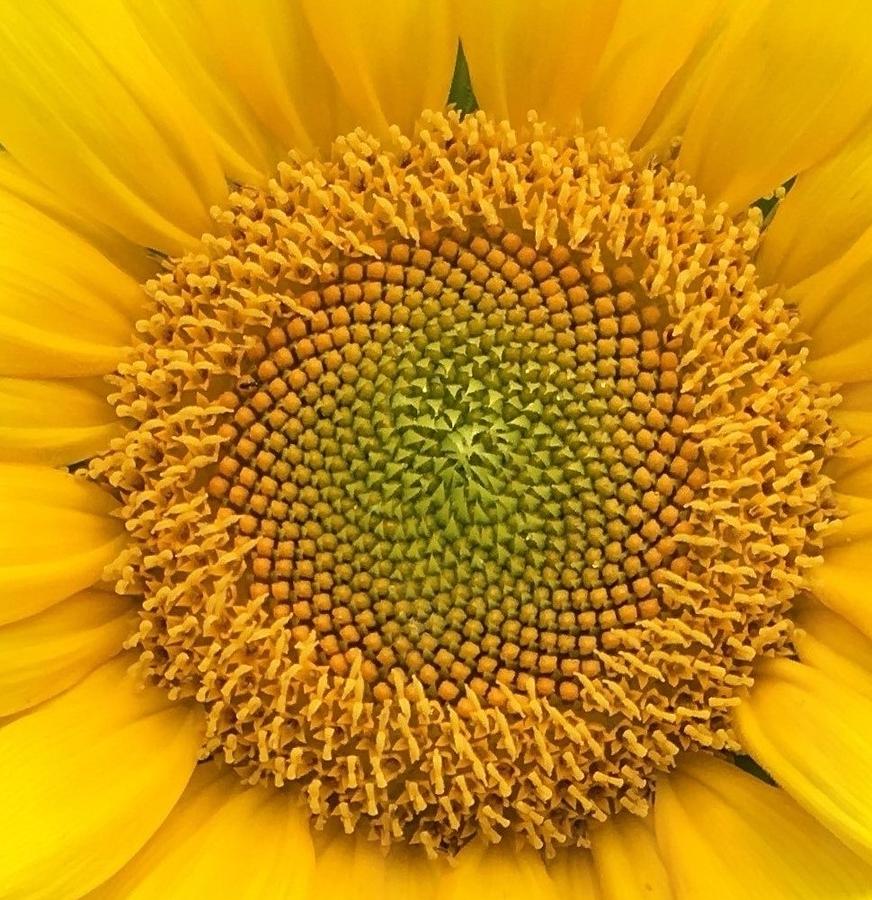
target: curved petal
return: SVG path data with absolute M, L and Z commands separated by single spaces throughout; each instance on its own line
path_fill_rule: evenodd
M 310 28 L 298 5 L 281 0 L 247 0 L 243 9 L 236 0 L 196 0 L 194 5 L 206 23 L 206 30 L 202 38 L 206 50 L 242 97 L 275 149 L 282 155 L 294 148 L 307 153 L 319 148 L 326 148 L 337 134 L 350 130 L 357 124 L 341 99 L 333 75 L 320 53 Z
M 830 677 L 819 669 L 788 659 L 767 660 L 761 667 L 750 694 L 735 710 L 735 726 L 743 746 L 795 800 L 845 843 L 872 863 L 872 752 L 872 700 Z
M 218 56 L 209 38 L 209 18 L 222 14 L 213 1 L 206 6 L 188 2 L 181 4 L 172 0 L 151 0 L 147 3 L 132 4 L 130 10 L 142 35 L 179 87 L 196 107 L 208 127 L 224 170 L 235 182 L 262 183 L 290 147 L 280 147 L 257 119 Z M 240 20 L 257 14 L 251 3 L 225 10 L 229 25 L 237 26 Z M 308 91 L 318 93 L 318 84 L 306 87 Z
M 836 153 L 801 174 L 787 195 L 779 205 L 770 225 L 766 229 L 757 262 L 762 276 L 770 282 L 778 282 L 789 287 L 802 281 L 841 257 L 864 233 L 872 223 L 872 128 L 867 127 L 856 134 Z
M 131 659 L 122 656 L 97 670 L 75 687 L 0 729 L 0 816 L 5 824 L 0 849 L 0 895 L 6 898 L 57 900 L 80 897 L 114 873 L 138 851 L 171 811 L 195 767 L 202 735 L 202 714 L 196 706 L 169 703 L 160 690 L 136 690 L 127 670 Z
M 866 541 L 859 544 L 844 544 L 828 548 L 825 553 L 823 564 L 810 570 L 805 577 L 816 598 L 850 622 L 867 635 L 872 637 L 872 606 L 869 602 L 869 571 L 870 543 Z
M 724 51 L 709 71 L 687 125 L 679 160 L 708 198 L 727 202 L 732 209 L 742 208 L 833 153 L 872 111 L 867 84 L 872 80 L 872 56 L 868 52 L 866 37 L 872 20 L 872 7 L 863 0 L 847 0 L 834 6 L 808 0 L 787 3 L 771 0 L 748 6 L 745 27 L 736 29 Z
M 110 439 L 120 433 L 120 424 L 106 397 L 108 388 L 100 382 L 89 379 L 37 380 L 0 377 L 0 462 L 18 462 L 39 463 L 51 466 L 69 464 L 87 458 L 108 447 Z
M 839 390 L 842 400 L 838 407 L 834 411 L 833 416 L 836 422 L 846 429 L 853 435 L 866 438 L 872 437 L 872 380 L 867 380 L 850 384 L 842 385 Z
M 870 308 L 863 289 L 872 276 L 872 226 L 855 240 L 827 259 L 824 264 L 799 280 L 793 280 L 786 293 L 797 305 L 801 313 L 803 329 L 814 337 L 812 352 L 821 355 L 818 346 L 823 342 L 837 347 L 840 334 L 839 321 L 846 310 L 856 317 L 852 320 L 856 330 L 856 324 Z M 807 228 L 812 228 L 820 213 L 803 224 Z M 764 235 L 761 256 L 767 247 L 768 229 Z M 841 313 L 832 324 L 825 321 L 835 313 Z M 774 227 L 780 215 L 780 208 L 774 217 L 770 229 Z M 781 203 L 786 204 L 793 191 Z M 841 338 L 846 336 L 841 329 Z
M 301 896 L 314 900 L 344 900 L 356 894 L 390 900 L 442 900 L 441 881 L 448 867 L 444 861 L 429 861 L 421 848 L 395 845 L 387 852 L 377 844 L 359 833 L 349 836 L 343 834 L 335 836 L 317 855 L 314 875 L 309 893 Z
M 683 134 L 711 68 L 716 64 L 721 54 L 731 46 L 733 31 L 744 26 L 749 8 L 759 0 L 732 0 L 726 3 L 716 3 L 716 10 L 710 24 L 668 82 L 664 85 L 633 143 L 634 149 L 638 149 L 645 155 L 670 153 L 676 138 Z M 709 4 L 695 4 L 695 6 L 709 6 Z
M 661 94 L 679 70 L 722 25 L 721 15 L 726 2 L 688 3 L 683 0 L 661 0 L 657 3 L 639 3 L 625 0 L 619 7 L 615 22 L 585 98 L 579 108 L 587 127 L 605 126 L 611 136 L 635 139 Z M 586 35 L 576 35 L 579 43 L 586 42 Z
M 0 718 L 34 706 L 62 692 L 121 651 L 123 642 L 135 631 L 137 618 L 135 608 L 130 601 L 101 590 L 87 589 L 35 616 L 0 627 Z
M 455 26 L 452 3 L 411 2 L 407 0 L 380 0 L 378 27 L 373 27 L 372 9 L 356 0 L 340 0 L 327 4 L 317 0 L 302 0 L 302 5 L 321 53 L 334 75 L 341 95 L 351 111 L 356 124 L 378 135 L 386 134 L 391 125 L 397 125 L 408 134 L 423 109 L 443 109 L 447 100 L 457 53 L 458 32 Z
M 844 493 L 868 499 L 872 498 L 872 436 L 854 441 L 837 456 L 828 461 L 825 472 L 835 481 L 837 489 Z
M 611 817 L 603 824 L 592 827 L 590 835 L 592 854 L 603 900 L 674 900 L 668 875 L 658 850 L 651 822 L 627 813 Z
M 106 0 L 83 3 L 61 0 L 57 4 L 7 5 L 0 21 L 0 116 L 3 144 L 22 166 L 74 205 L 139 244 L 175 253 L 194 245 L 210 224 L 208 207 L 226 197 L 226 184 L 206 127 L 143 40 L 124 5 Z
M 655 802 L 655 825 L 658 842 L 675 886 L 676 900 L 771 900 L 777 898 L 800 900 L 858 900 L 868 896 L 872 870 L 843 846 L 779 789 L 768 785 L 724 761 L 702 754 L 694 754 L 683 761 L 676 772 L 658 781 Z
M 865 546 L 866 551 L 872 559 L 872 498 L 839 492 L 836 497 L 839 508 L 843 518 L 839 521 L 839 526 L 827 539 L 827 547 L 849 544 L 857 546 Z
M 106 492 L 84 480 L 45 466 L 0 465 L 0 615 L 0 624 L 30 616 L 95 583 L 124 546 L 124 537 L 120 523 L 109 516 L 116 503 Z
M 460 36 L 469 66 L 472 84 L 480 106 L 492 117 L 523 123 L 531 109 L 535 109 L 542 119 L 562 124 L 571 123 L 581 113 L 581 101 L 590 88 L 591 80 L 604 51 L 618 11 L 618 4 L 586 0 L 550 0 L 537 4 L 535 10 L 525 0 L 479 0 L 473 3 L 457 3 Z
M 490 847 L 477 842 L 468 845 L 458 854 L 455 865 L 449 872 L 442 883 L 440 894 L 441 900 L 469 900 L 470 896 L 482 900 L 528 900 L 534 896 L 538 900 L 557 900 L 559 895 L 556 884 L 550 876 L 540 855 L 530 847 L 516 851 L 505 842 Z
M 198 767 L 175 807 L 142 850 L 114 877 L 89 896 L 89 900 L 123 897 L 127 900 L 163 900 L 168 897 L 193 898 L 231 897 L 235 900 L 298 900 L 306 895 L 314 867 L 314 853 L 305 811 L 294 805 L 287 794 L 263 787 L 247 787 L 233 771 L 209 762 Z
M 560 850 L 548 866 L 548 871 L 561 897 L 570 897 L 574 900 L 604 900 L 600 891 L 594 869 L 593 858 L 589 851 L 577 849 Z
M 79 236 L 16 198 L 0 196 L 0 375 L 40 378 L 104 374 L 112 370 L 121 358 L 132 331 L 134 321 L 146 298 L 140 286 Z
M 872 640 L 855 628 L 840 616 L 818 603 L 809 603 L 795 615 L 795 621 L 799 628 L 795 640 L 800 660 L 805 664 L 821 671 L 834 680 L 872 699 Z
M 0 208 L 6 209 L 18 202 L 40 212 L 91 244 L 124 271 L 140 282 L 154 275 L 158 264 L 145 248 L 135 244 L 93 218 L 87 211 L 80 213 L 54 191 L 42 184 L 16 162 L 8 152 L 0 151 Z
M 386 858 L 383 900 L 441 900 L 440 890 L 441 880 L 445 876 L 446 865 L 438 860 L 432 861 L 417 847 L 394 847 Z
M 872 375 L 872 336 L 857 325 L 866 303 L 857 303 L 853 308 L 846 303 L 840 305 L 842 315 L 837 316 L 838 308 L 834 308 L 825 324 L 820 323 L 812 329 L 813 339 L 810 349 L 811 353 L 807 371 L 818 382 L 845 382 L 852 383 L 868 381 Z

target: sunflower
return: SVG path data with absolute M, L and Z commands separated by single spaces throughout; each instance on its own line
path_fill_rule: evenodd
M 162 2 L 4 3 L 0 23 L 0 279 L 0 812 L 0 896 L 7 898 L 558 898 L 594 899 L 872 898 L 872 616 L 866 574 L 872 535 L 872 333 L 870 329 L 872 105 L 867 3 L 550 0 L 546 3 Z

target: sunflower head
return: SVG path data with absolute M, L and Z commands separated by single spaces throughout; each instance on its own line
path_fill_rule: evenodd
M 805 350 L 793 311 L 758 283 L 751 261 L 759 239 L 759 214 L 734 219 L 709 208 L 671 162 L 648 162 L 600 132 L 568 134 L 534 121 L 521 130 L 475 115 L 429 113 L 411 135 L 380 141 L 359 132 L 337 140 L 327 161 L 289 159 L 267 188 L 236 192 L 201 251 L 181 258 L 149 286 L 153 308 L 128 359 L 113 378 L 116 409 L 131 425 L 90 473 L 117 492 L 133 539 L 116 564 L 119 591 L 142 596 L 142 620 L 134 640 L 146 672 L 175 697 L 193 697 L 208 713 L 204 752 L 219 754 L 246 779 L 299 786 L 319 826 L 337 817 L 348 832 L 361 828 L 386 844 L 400 840 L 451 853 L 479 834 L 495 841 L 512 832 L 550 855 L 561 845 L 587 845 L 589 826 L 623 809 L 645 815 L 656 774 L 672 767 L 681 749 L 738 750 L 730 715 L 753 680 L 753 660 L 792 653 L 791 604 L 836 515 L 830 483 L 821 470 L 841 440 L 828 414 L 836 401 L 802 372 Z
M 13 825 L 0 842 L 0 897 L 69 899 L 158 896 L 337 900 L 355 892 L 390 900 L 575 896 L 588 900 L 866 897 L 872 884 L 872 797 L 866 736 L 872 713 L 872 634 L 865 586 L 872 518 L 872 398 L 865 286 L 870 270 L 868 85 L 872 64 L 861 39 L 865 5 L 751 4 L 556 0 L 539 12 L 506 3 L 365 4 L 270 1 L 85 5 L 59 0 L 32 12 L 10 6 L 0 18 L 0 559 L 0 810 Z

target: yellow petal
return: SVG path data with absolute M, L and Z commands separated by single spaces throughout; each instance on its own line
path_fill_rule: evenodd
M 872 640 L 839 616 L 817 602 L 807 604 L 793 617 L 800 629 L 795 639 L 799 656 L 802 662 L 823 672 L 837 682 L 845 685 L 872 699 Z
M 655 802 L 656 835 L 673 882 L 676 900 L 821 900 L 861 900 L 868 897 L 872 881 L 872 870 L 843 846 L 779 789 L 768 785 L 724 761 L 700 753 L 687 757 L 677 772 L 658 781 Z
M 557 886 L 546 870 L 542 857 L 531 848 L 515 850 L 508 846 L 508 841 L 488 847 L 476 842 L 468 845 L 458 854 L 455 865 L 443 881 L 439 896 L 444 900 L 527 900 L 534 897 L 538 900 L 558 900 Z
M 156 688 L 138 692 L 126 672 L 131 660 L 125 656 L 107 663 L 73 688 L 0 729 L 0 819 L 3 823 L 3 838 L 0 842 L 0 897 L 33 900 L 63 900 L 81 897 L 123 866 L 160 826 L 183 790 L 195 765 L 202 736 L 202 714 L 196 706 L 169 703 Z
M 1 624 L 32 615 L 95 583 L 124 546 L 124 536 L 119 522 L 109 516 L 116 504 L 108 494 L 94 485 L 60 471 L 42 466 L 0 465 L 0 618 Z
M 853 544 L 863 542 L 872 555 L 872 498 L 837 492 L 836 499 L 842 517 L 837 528 L 827 540 L 827 547 L 843 544 Z
M 835 421 L 847 430 L 853 435 L 867 437 L 872 436 L 872 380 L 843 385 L 838 391 L 843 400 L 833 413 Z
M 682 0 L 661 0 L 657 3 L 625 1 L 621 4 L 601 60 L 592 78 L 591 86 L 581 106 L 583 119 L 587 127 L 605 126 L 611 135 L 631 140 L 635 138 L 661 93 L 678 71 L 693 55 L 701 42 L 710 38 L 712 31 L 719 27 L 724 0 L 700 4 L 690 4 Z M 579 42 L 586 40 L 584 36 L 578 35 Z
M 66 377 L 108 373 L 115 367 L 129 341 L 134 322 L 144 303 L 144 294 L 140 286 L 76 234 L 16 198 L 0 195 L 0 374 L 37 378 Z
M 603 900 L 674 900 L 667 873 L 659 854 L 651 821 L 626 813 L 622 813 L 591 829 L 590 837 L 592 854 Z
M 134 242 L 172 253 L 193 246 L 210 224 L 208 207 L 227 196 L 224 178 L 205 126 L 146 44 L 123 4 L 106 0 L 62 0 L 58 4 L 8 5 L 0 21 L 0 119 L 3 123 L 3 145 L 22 166 L 49 187 L 64 194 L 78 211 L 87 211 Z
M 838 259 L 855 243 L 872 224 L 872 128 L 862 130 L 837 152 L 801 174 L 781 204 L 766 231 L 757 263 L 762 275 L 768 282 L 778 282 L 788 286 L 796 284 Z
M 394 847 L 388 855 L 385 862 L 384 892 L 381 896 L 382 900 L 441 900 L 440 889 L 441 881 L 447 870 L 447 864 L 443 860 L 430 861 L 418 847 Z
M 581 103 L 591 85 L 592 78 L 604 50 L 618 10 L 618 4 L 586 0 L 548 0 L 533 7 L 523 0 L 476 0 L 478 2 L 457 4 L 461 40 L 469 66 L 472 85 L 479 104 L 491 116 L 519 123 L 525 122 L 529 111 L 534 108 L 543 119 L 561 124 L 571 123 L 581 112 Z
M 266 787 L 246 787 L 233 771 L 209 762 L 198 767 L 178 803 L 145 847 L 113 878 L 90 896 L 89 900 L 120 898 L 127 900 L 164 900 L 168 898 L 231 898 L 235 900 L 300 900 L 309 888 L 315 859 L 306 812 L 293 804 L 288 794 Z
M 872 720 L 872 700 L 831 678 L 819 669 L 791 660 L 767 660 L 759 669 L 752 692 L 735 711 L 735 725 L 743 747 L 797 801 L 846 844 L 872 863 Z
M 872 498 L 872 436 L 858 440 L 854 440 L 835 457 L 828 461 L 826 468 L 826 474 L 833 478 L 840 492 L 866 498 Z
M 867 36 L 872 20 L 872 7 L 864 0 L 846 0 L 834 5 L 811 0 L 796 0 L 790 3 L 772 0 L 749 7 L 746 27 L 731 35 L 730 42 L 708 74 L 690 118 L 678 160 L 710 199 L 727 202 L 732 209 L 741 208 L 835 152 L 871 111 L 867 87 L 872 79 L 872 54 L 868 53 Z
M 387 853 L 376 843 L 358 833 L 351 836 L 343 834 L 335 836 L 317 853 L 314 877 L 307 897 L 311 900 L 346 900 L 356 894 L 381 900 L 436 900 L 442 897 L 440 880 L 447 871 L 448 865 L 444 860 L 430 862 L 421 848 L 396 845 Z
M 457 53 L 458 34 L 452 12 L 454 5 L 446 3 L 411 2 L 407 0 L 381 0 L 378 7 L 378 24 L 373 28 L 373 9 L 355 0 L 341 0 L 326 4 L 318 0 L 302 0 L 302 5 L 321 53 L 334 75 L 340 93 L 358 125 L 378 135 L 386 134 L 390 125 L 397 125 L 407 134 L 423 109 L 443 109 L 447 100 Z
M 224 170 L 233 180 L 246 183 L 261 183 L 270 174 L 290 147 L 279 148 L 261 125 L 216 54 L 209 35 L 208 19 L 222 13 L 212 5 L 199 6 L 190 2 L 180 4 L 171 0 L 150 0 L 150 2 L 131 5 L 131 12 L 141 33 L 177 85 L 195 105 L 208 127 Z M 225 11 L 232 27 L 241 18 L 256 14 L 250 3 Z
M 281 0 L 247 0 L 243 6 L 235 0 L 197 0 L 195 4 L 208 28 L 204 35 L 207 51 L 221 67 L 275 147 L 281 154 L 293 149 L 308 153 L 317 148 L 326 148 L 337 134 L 351 130 L 357 124 L 340 97 L 335 79 L 320 52 L 299 5 Z
M 130 601 L 103 591 L 87 589 L 35 616 L 0 627 L 0 717 L 7 716 L 40 703 L 67 689 L 120 651 L 123 643 L 135 630 L 136 610 Z
M 548 871 L 557 889 L 559 896 L 576 900 L 603 900 L 597 881 L 591 852 L 579 849 L 566 849 L 558 852 L 548 866 Z
M 732 45 L 732 35 L 736 29 L 745 27 L 749 8 L 759 0 L 733 0 L 726 3 L 717 3 L 710 26 L 695 44 L 683 63 L 662 89 L 633 143 L 633 147 L 646 155 L 670 153 L 675 138 L 683 134 L 711 68 L 716 65 L 722 53 Z M 709 6 L 709 4 L 694 4 L 694 6 Z
M 16 201 L 40 212 L 86 240 L 113 262 L 138 281 L 143 281 L 155 274 L 158 264 L 145 248 L 131 242 L 118 233 L 97 221 L 86 211 L 79 213 L 56 192 L 42 184 L 13 160 L 8 152 L 0 151 L 0 208 L 6 209 Z
M 0 377 L 0 462 L 34 462 L 52 466 L 72 463 L 87 458 L 108 447 L 110 439 L 120 432 L 120 424 L 106 398 L 107 387 L 93 379 L 35 380 Z
M 852 332 L 847 327 L 841 332 L 842 344 L 839 348 L 834 348 L 829 352 L 825 352 L 823 328 L 819 326 L 813 330 L 815 338 L 811 345 L 811 356 L 807 368 L 808 374 L 818 382 L 858 382 L 868 380 L 872 372 L 872 337 L 857 327 L 857 322 L 863 319 L 854 319 Z M 839 338 L 833 335 L 832 345 L 836 344 Z
M 871 309 L 865 288 L 872 276 L 872 227 L 864 232 L 841 252 L 827 260 L 826 264 L 790 284 L 787 294 L 800 310 L 803 329 L 814 337 L 811 348 L 812 355 L 819 356 L 838 348 L 846 340 L 851 343 L 864 334 L 855 327 Z M 849 333 L 844 328 L 846 318 L 854 326 Z M 775 216 L 770 227 L 774 227 L 780 211 Z M 763 240 L 764 248 L 768 237 L 768 228 Z
M 841 615 L 868 636 L 872 637 L 872 606 L 869 602 L 869 572 L 870 546 L 869 541 L 854 545 L 848 544 L 827 548 L 823 564 L 807 572 L 806 579 L 815 596 L 828 607 Z

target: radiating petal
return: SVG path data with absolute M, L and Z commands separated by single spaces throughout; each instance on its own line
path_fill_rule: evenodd
M 827 353 L 823 335 L 823 327 L 819 325 L 814 330 L 814 338 L 811 344 L 811 355 L 807 370 L 812 377 L 819 382 L 847 382 L 851 383 L 866 381 L 872 376 L 872 335 L 857 327 L 857 322 L 863 319 L 853 319 L 853 332 L 849 331 L 849 326 L 845 322 L 845 330 L 841 332 L 842 345 L 838 347 L 839 334 L 833 334 L 833 349 Z M 859 305 L 854 309 L 860 313 Z
M 585 125 L 589 127 L 605 126 L 612 136 L 633 140 L 653 109 L 660 95 L 681 67 L 691 59 L 701 43 L 708 40 L 721 26 L 721 15 L 726 0 L 696 4 L 678 0 L 663 0 L 653 3 L 625 0 L 619 6 L 617 16 L 600 61 L 591 79 L 591 86 L 580 106 Z M 583 46 L 586 42 L 586 34 L 577 34 L 576 41 Z
M 207 25 L 203 38 L 209 53 L 241 96 L 276 149 L 283 154 L 293 149 L 308 153 L 318 148 L 326 149 L 337 134 L 350 130 L 357 125 L 340 96 L 337 84 L 317 45 L 299 4 L 278 0 L 249 0 L 242 6 L 235 0 L 196 0 L 195 6 Z
M 449 867 L 445 861 L 429 861 L 421 848 L 395 845 L 387 853 L 376 843 L 359 833 L 349 836 L 344 834 L 336 835 L 317 853 L 314 876 L 307 896 L 308 900 L 344 900 L 357 894 L 382 900 L 439 900 L 443 897 L 440 880 Z
M 0 627 L 0 717 L 7 716 L 36 705 L 67 689 L 103 663 L 121 651 L 124 640 L 135 631 L 136 613 L 133 604 L 128 600 L 100 590 L 87 589 L 35 616 Z
M 689 755 L 676 772 L 658 781 L 655 803 L 655 822 L 658 841 L 674 885 L 676 900 L 773 900 L 777 898 L 796 900 L 863 900 L 869 896 L 872 870 L 843 846 L 778 788 L 772 787 L 724 761 L 701 754 Z
M 216 52 L 209 35 L 209 19 L 224 14 L 230 27 L 238 26 L 239 20 L 258 14 L 250 2 L 221 10 L 212 2 L 204 5 L 188 2 L 181 4 L 172 0 L 150 0 L 131 5 L 131 12 L 141 33 L 177 85 L 195 105 L 208 127 L 225 172 L 234 180 L 246 183 L 262 183 L 290 147 L 280 147 L 258 120 Z M 309 92 L 317 92 L 318 84 L 307 86 Z M 269 21 L 262 23 L 269 29 Z
M 0 116 L 3 145 L 22 166 L 74 205 L 141 245 L 176 252 L 193 245 L 210 225 L 208 207 L 227 196 L 225 181 L 206 127 L 142 38 L 124 5 L 110 0 L 61 0 L 51 4 L 6 4 L 0 22 Z
M 788 3 L 771 0 L 749 7 L 745 27 L 731 35 L 730 43 L 708 74 L 688 123 L 679 160 L 710 200 L 726 201 L 732 209 L 739 209 L 774 190 L 792 176 L 802 172 L 837 150 L 872 110 L 868 89 L 872 74 L 872 54 L 868 54 L 867 39 L 872 9 L 865 0 L 848 0 L 834 5 L 805 0 Z
M 801 312 L 803 329 L 814 337 L 812 352 L 816 355 L 821 355 L 820 347 L 826 347 L 827 351 L 838 347 L 839 339 L 857 339 L 857 334 L 845 334 L 844 319 L 849 316 L 863 317 L 871 307 L 864 288 L 872 277 L 872 228 L 869 228 L 838 254 L 800 280 L 792 281 L 787 291 L 788 297 L 795 302 Z M 770 227 L 774 227 L 780 211 L 775 216 Z M 764 246 L 768 238 L 768 233 L 764 238 Z M 855 325 L 858 318 L 851 318 Z
M 396 846 L 388 855 L 385 862 L 385 871 L 383 900 L 441 900 L 440 887 L 447 870 L 446 864 L 442 860 L 430 861 L 419 847 L 408 847 Z
M 758 266 L 765 280 L 790 286 L 799 283 L 844 255 L 872 224 L 872 128 L 867 127 L 856 134 L 837 152 L 801 174 L 779 207 L 765 234 L 758 260 Z
M 627 813 L 622 813 L 591 829 L 591 849 L 603 900 L 674 900 L 667 872 L 659 854 L 651 822 Z
M 834 480 L 839 491 L 848 494 L 868 499 L 872 498 L 872 436 L 854 440 L 835 457 L 829 460 L 826 467 L 826 473 Z
M 842 400 L 833 415 L 836 422 L 846 429 L 853 435 L 860 437 L 872 437 L 872 381 L 864 381 L 840 386 L 839 390 Z
M 830 677 L 819 669 L 788 659 L 767 660 L 759 668 L 753 690 L 735 711 L 735 725 L 743 746 L 766 771 L 805 808 L 847 845 L 872 862 L 872 721 L 872 700 Z
M 576 900 L 603 900 L 603 895 L 600 891 L 595 873 L 592 854 L 588 851 L 577 849 L 567 849 L 558 852 L 555 857 L 548 865 L 548 871 L 556 887 L 560 897 Z
M 158 689 L 137 691 L 126 671 L 131 661 L 126 655 L 106 664 L 73 688 L 0 729 L 0 819 L 3 823 L 3 839 L 0 843 L 0 896 L 14 900 L 60 900 L 80 897 L 114 873 L 136 853 L 161 824 L 181 794 L 195 765 L 202 736 L 202 715 L 196 706 L 169 703 Z
M 87 211 L 77 211 L 56 192 L 43 184 L 13 159 L 8 152 L 0 151 L 0 209 L 8 209 L 17 202 L 40 212 L 91 244 L 121 269 L 139 281 L 144 281 L 156 272 L 158 264 L 145 248 L 130 241 L 117 232 L 94 219 Z
M 141 287 L 82 238 L 16 198 L 0 196 L 0 374 L 37 378 L 62 377 L 103 374 L 112 370 L 119 361 L 130 338 L 135 318 L 145 303 Z
M 618 4 L 586 0 L 549 0 L 532 5 L 522 0 L 476 0 L 478 2 L 457 4 L 461 40 L 469 65 L 472 85 L 480 106 L 494 118 L 507 118 L 516 123 L 525 123 L 529 111 L 534 108 L 543 119 L 562 124 L 571 123 L 581 111 L 581 102 L 591 85 L 592 77 L 603 53 L 618 10 Z
M 514 850 L 504 842 L 490 847 L 477 842 L 468 845 L 458 854 L 455 865 L 443 881 L 439 896 L 443 900 L 505 900 L 558 900 L 557 886 L 546 869 L 542 857 L 532 849 Z
M 247 787 L 233 771 L 209 762 L 198 767 L 176 806 L 142 850 L 114 877 L 89 896 L 89 900 L 120 898 L 127 900 L 163 900 L 167 898 L 231 898 L 235 900 L 300 900 L 309 888 L 314 866 L 314 853 L 306 814 L 287 794 L 264 787 Z
M 334 75 L 340 92 L 358 125 L 378 135 L 386 134 L 390 125 L 398 125 L 407 134 L 423 109 L 441 109 L 446 104 L 457 52 L 458 35 L 452 4 L 393 0 L 381 0 L 378 9 L 378 23 L 374 26 L 372 9 L 356 0 L 340 0 L 327 4 L 317 0 L 302 0 L 302 5 L 321 53 Z
M 664 85 L 632 144 L 644 154 L 664 154 L 670 152 L 673 142 L 683 134 L 711 68 L 716 65 L 720 55 L 731 47 L 733 31 L 744 27 L 749 7 L 756 4 L 759 0 L 732 0 L 726 3 L 718 3 L 711 23 L 669 81 Z M 694 4 L 694 6 L 709 6 L 709 4 Z
M 815 596 L 824 604 L 845 618 L 868 636 L 872 637 L 872 605 L 869 601 L 869 569 L 870 549 L 869 541 L 854 545 L 848 544 L 827 548 L 823 564 L 810 570 L 806 575 L 806 579 Z
M 841 517 L 837 528 L 827 540 L 828 547 L 844 544 L 865 544 L 872 559 L 872 498 L 839 492 L 836 497 Z
M 797 633 L 796 644 L 800 660 L 807 665 L 820 670 L 839 683 L 846 685 L 872 700 L 872 640 L 841 617 L 817 602 L 807 604 L 793 617 L 801 630 Z
M 86 458 L 108 447 L 110 439 L 120 433 L 120 424 L 106 398 L 108 388 L 94 379 L 37 380 L 0 377 L 0 462 L 19 462 L 40 463 L 52 466 L 72 463 Z
M 0 625 L 32 615 L 93 584 L 125 545 L 120 522 L 109 516 L 116 503 L 105 491 L 80 479 L 47 466 L 0 465 L 0 619 Z

